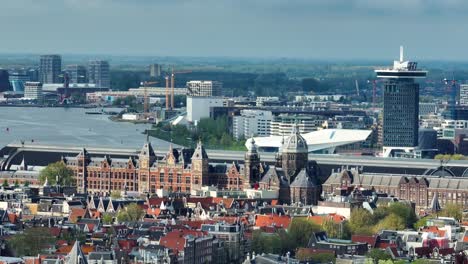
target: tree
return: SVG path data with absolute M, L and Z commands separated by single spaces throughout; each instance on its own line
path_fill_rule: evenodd
M 58 184 L 62 186 L 71 186 L 75 185 L 75 181 L 73 171 L 66 166 L 62 161 L 58 161 L 50 164 L 40 172 L 39 179 L 42 184 L 44 183 L 47 178 L 49 184 L 53 185 Z M 58 183 L 56 182 L 58 178 Z
M 462 219 L 462 214 L 463 210 L 462 206 L 459 205 L 454 203 L 447 203 L 444 207 L 442 211 L 440 213 L 441 216 L 450 217 L 452 217 L 459 221 L 463 220 Z
M 127 206 L 126 206 L 124 210 L 120 210 L 117 215 L 117 220 L 120 222 L 132 222 L 141 220 L 141 218 L 145 215 L 145 211 L 136 203 L 132 203 Z
M 12 250 L 16 256 L 32 256 L 37 255 L 41 253 L 46 249 L 54 244 L 55 239 L 47 228 L 36 227 L 27 229 L 22 233 L 16 234 L 11 237 L 7 242 L 8 245 Z
M 379 263 L 379 261 L 384 260 L 391 260 L 391 255 L 388 253 L 380 249 L 371 249 L 366 256 L 372 259 L 374 263 Z
M 281 254 L 283 249 L 282 245 L 282 241 L 280 237 L 277 233 L 264 233 L 259 230 L 257 230 L 253 232 L 252 246 L 252 250 L 259 253 L 270 253 Z
M 106 214 L 103 214 L 102 218 L 102 222 L 105 224 L 112 224 L 113 220 L 113 215 L 108 213 L 104 213 Z
M 395 202 L 397 203 L 392 203 L 388 208 L 388 213 L 390 214 L 394 214 L 401 217 L 404 220 L 406 227 L 412 227 L 415 222 L 416 222 L 417 218 L 415 213 L 412 207 L 409 205 L 403 203 Z
M 114 190 L 116 191 L 111 191 L 111 194 L 110 195 L 112 199 L 118 199 L 122 198 L 121 193 L 122 192 L 118 191 Z
M 349 228 L 349 223 L 347 222 L 336 223 L 331 219 L 326 219 L 322 224 L 321 228 L 326 232 L 328 237 L 332 238 L 343 239 L 349 239 L 351 236 Z
M 368 211 L 366 209 L 360 208 L 355 208 L 351 213 L 351 215 L 349 225 L 350 229 L 353 234 L 360 234 L 371 235 L 372 233 L 372 228 L 371 228 L 375 223 L 373 215 Z
M 27 181 L 24 183 L 24 187 L 29 187 L 30 183 L 31 182 Z
M 71 229 L 67 232 L 63 232 L 62 235 L 62 239 L 66 240 L 69 243 L 73 243 L 78 240 L 81 243 L 85 243 L 86 239 L 86 234 L 82 231 L 78 229 Z
M 428 217 L 424 217 L 420 219 L 416 222 L 415 222 L 413 226 L 414 226 L 414 229 L 418 230 L 418 229 L 427 225 L 427 220 L 430 218 Z
M 336 259 L 335 255 L 332 253 L 315 253 L 306 248 L 302 248 L 298 249 L 295 256 L 299 261 L 303 262 L 324 263 L 333 263 L 337 260 Z
M 406 225 L 405 221 L 404 220 L 401 216 L 394 214 L 396 213 L 391 213 L 385 218 L 379 221 L 375 227 L 374 228 L 374 232 L 378 232 L 382 230 L 401 230 L 405 229 Z
M 9 187 L 9 186 L 8 182 L 5 178 L 2 185 L 2 187 Z
M 296 248 L 302 247 L 306 247 L 312 234 L 312 233 L 321 231 L 320 226 L 310 221 L 306 218 L 294 217 L 288 229 L 288 233 L 289 241 L 291 247 L 290 250 L 294 252 Z

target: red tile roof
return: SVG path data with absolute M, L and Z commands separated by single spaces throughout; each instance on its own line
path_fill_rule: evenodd
M 73 245 L 67 245 L 65 246 L 59 247 L 56 252 L 56 254 L 62 254 L 66 255 L 66 254 L 70 253 L 70 252 L 73 247 Z M 81 248 L 84 254 L 86 255 L 95 250 L 94 246 L 86 245 L 81 245 Z
M 49 229 L 49 230 L 52 236 L 57 237 L 59 237 L 61 232 L 61 228 L 57 227 L 52 227 L 50 228 Z
M 131 240 L 128 239 L 124 240 L 118 240 L 118 244 L 120 248 L 121 249 L 128 252 L 132 250 L 133 248 L 137 246 L 137 241 L 135 240 Z
M 8 213 L 8 218 L 10 223 L 12 224 L 16 224 L 18 219 L 18 216 L 14 213 Z
M 428 226 L 430 227 L 426 227 L 421 230 L 423 232 L 433 233 L 434 234 L 438 236 L 439 237 L 445 237 L 446 232 L 445 230 L 441 230 L 436 226 Z
M 351 237 L 352 242 L 357 242 L 366 243 L 372 247 L 373 249 L 376 245 L 378 240 L 379 240 L 379 236 L 377 235 L 371 235 L 373 236 L 367 235 L 352 235 L 352 239 Z
M 76 207 L 77 208 L 73 207 L 72 206 L 71 211 L 69 216 L 69 220 L 74 223 L 75 223 L 79 220 L 77 219 L 83 218 L 85 217 L 87 210 L 87 209 L 80 208 Z
M 341 223 L 347 219 L 343 216 L 336 214 L 332 213 L 332 214 L 325 215 L 321 215 L 309 216 L 308 219 L 315 223 L 319 225 L 321 225 L 327 220 L 331 220 L 335 223 Z
M 288 228 L 291 222 L 291 220 L 290 216 L 285 215 L 281 216 L 275 215 L 256 215 L 255 218 L 255 226 L 258 227 L 277 227 Z

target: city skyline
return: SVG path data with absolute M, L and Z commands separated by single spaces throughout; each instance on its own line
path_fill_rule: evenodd
M 276 57 L 326 59 L 387 59 L 396 57 L 398 45 L 405 45 L 410 56 L 417 60 L 467 60 L 468 56 L 464 55 L 466 38 L 462 26 L 468 19 L 462 15 L 468 11 L 468 4 L 458 0 L 446 1 L 372 1 L 362 0 L 306 1 L 302 0 L 286 1 L 273 0 L 235 1 L 228 0 L 218 1 L 209 0 L 202 3 L 184 0 L 167 2 L 163 1 L 91 0 L 80 1 L 72 0 L 36 2 L 29 0 L 3 2 L 3 8 L 9 12 L 0 18 L 0 22 L 11 25 L 3 31 L 8 36 L 3 43 L 0 53 L 33 53 L 92 54 L 215 57 L 219 56 L 246 57 Z M 30 47 L 30 38 L 36 39 L 34 47 Z

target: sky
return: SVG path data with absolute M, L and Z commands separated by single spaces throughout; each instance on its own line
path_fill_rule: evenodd
M 239 57 L 258 57 L 324 59 L 397 59 L 400 45 L 404 45 L 406 55 L 412 59 L 468 61 L 468 1 L 464 0 L 1 0 L 0 19 L 0 53 L 32 53 L 93 54 L 160 56 L 183 56 L 206 57 L 218 56 Z

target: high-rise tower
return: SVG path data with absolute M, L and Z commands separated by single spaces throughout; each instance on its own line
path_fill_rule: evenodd
M 400 47 L 400 57 L 399 61 L 394 61 L 393 68 L 375 70 L 377 77 L 385 79 L 384 90 L 383 139 L 383 155 L 386 157 L 399 155 L 397 153 L 404 153 L 413 155 L 417 154 L 418 138 L 419 121 L 418 117 L 419 113 L 419 84 L 414 81 L 418 78 L 425 78 L 428 72 L 417 69 L 417 62 L 405 61 L 403 57 L 403 47 Z
M 108 61 L 100 60 L 91 60 L 90 62 L 89 60 L 88 71 L 88 75 L 89 83 L 93 83 L 99 88 L 110 88 L 110 70 L 109 63 Z
M 39 76 L 39 81 L 45 84 L 50 83 L 60 83 L 60 79 L 59 75 L 61 74 L 61 56 L 59 55 L 43 55 L 40 57 Z

